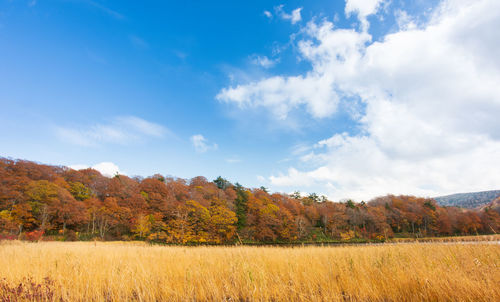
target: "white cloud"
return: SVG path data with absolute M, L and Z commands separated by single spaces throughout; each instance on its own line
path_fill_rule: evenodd
M 442 3 L 434 12 L 427 24 L 416 26 L 401 26 L 400 31 L 386 35 L 380 42 L 373 42 L 365 27 L 360 30 L 335 28 L 331 22 L 316 23 L 310 22 L 304 30 L 309 37 L 296 43 L 302 58 L 311 64 L 312 69 L 303 75 L 293 76 L 274 76 L 250 83 L 222 89 L 217 96 L 219 100 L 237 105 L 242 108 L 267 108 L 280 119 L 286 119 L 290 111 L 304 108 L 314 118 L 330 117 L 338 110 L 340 101 L 348 104 L 352 98 L 360 99 L 364 110 L 355 110 L 360 134 L 333 133 L 331 137 L 312 146 L 313 151 L 299 158 L 313 169 L 290 167 L 286 173 L 270 176 L 270 182 L 277 187 L 318 187 L 334 199 L 350 197 L 360 200 L 388 193 L 400 193 L 432 196 L 452 192 L 497 189 L 500 182 L 500 99 L 500 57 L 497 52 L 500 44 L 500 0 L 449 0 Z M 364 2 L 348 1 L 347 13 L 356 12 L 360 20 L 377 11 L 380 1 L 371 2 L 370 6 L 361 6 Z M 401 24 L 410 24 L 412 19 L 405 17 Z
M 301 21 L 301 13 L 302 7 L 300 8 L 298 8 L 292 11 L 292 15 L 291 20 L 292 24 L 294 24 L 300 21 Z
M 111 162 L 102 162 L 95 165 L 91 166 L 79 164 L 78 165 L 74 165 L 68 166 L 71 168 L 75 170 L 79 170 L 84 169 L 91 168 L 98 171 L 104 176 L 108 177 L 112 177 L 118 174 L 123 175 L 127 175 L 122 171 L 120 171 L 119 167 L 115 164 Z
M 203 135 L 199 134 L 195 135 L 192 135 L 190 139 L 197 153 L 203 153 L 211 150 L 215 150 L 219 147 L 216 143 L 212 143 L 207 140 Z
M 83 146 L 97 146 L 104 143 L 127 144 L 139 141 L 144 138 L 149 137 L 153 137 L 160 138 L 172 133 L 168 129 L 158 124 L 150 122 L 134 116 L 126 116 L 124 117 L 116 117 L 107 123 L 95 124 L 90 126 L 74 128 L 75 127 L 55 127 L 55 133 L 60 139 L 66 142 Z
M 263 176 L 261 175 L 257 175 L 256 177 L 259 183 L 261 184 L 265 183 L 263 184 L 267 183 L 267 179 Z
M 317 76 L 311 74 L 306 76 L 286 77 L 278 76 L 244 85 L 238 85 L 233 88 L 225 88 L 215 97 L 220 101 L 231 103 L 236 103 L 240 108 L 259 107 L 266 107 L 270 109 L 276 118 L 282 120 L 286 119 L 290 111 L 297 108 L 302 105 L 306 106 L 308 112 L 314 116 L 319 118 L 326 117 L 332 114 L 336 109 L 338 101 L 338 97 L 332 87 L 332 82 L 330 79 Z
M 417 26 L 415 20 L 405 11 L 401 10 L 397 10 L 395 13 L 396 22 L 397 22 L 399 29 L 404 30 L 408 30 L 415 29 Z
M 166 128 L 158 124 L 150 122 L 140 118 L 133 116 L 128 116 L 126 117 L 117 117 L 116 120 L 118 123 L 135 130 L 146 135 L 156 137 L 161 137 L 167 133 L 168 131 Z
M 83 0 L 82 2 L 94 7 L 95 8 L 114 18 L 119 19 L 125 19 L 125 16 L 120 13 L 94 1 L 90 0 Z
M 272 16 L 272 13 L 266 10 L 262 13 L 267 17 L 270 18 L 272 18 L 273 14 Z
M 256 65 L 260 66 L 264 68 L 268 68 L 273 67 L 276 63 L 278 61 L 270 59 L 266 56 L 254 56 L 251 61 L 254 65 Z
M 227 163 L 231 164 L 240 163 L 241 161 L 242 160 L 237 157 L 229 157 L 231 158 L 227 158 L 226 161 Z
M 376 13 L 380 7 L 384 0 L 346 0 L 345 12 L 348 17 L 352 14 L 357 14 L 358 19 L 361 23 L 363 30 L 367 30 L 369 25 L 368 21 L 366 19 L 368 16 Z
M 291 14 L 286 13 L 283 8 L 284 7 L 283 3 L 282 5 L 276 6 L 275 9 L 276 14 L 280 16 L 281 18 L 285 20 L 289 20 L 292 24 L 294 24 L 302 20 L 301 13 L 302 7 L 294 9 Z

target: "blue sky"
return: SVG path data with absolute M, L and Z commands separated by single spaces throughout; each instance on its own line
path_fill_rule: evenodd
M 499 172 L 489 170 L 500 158 L 496 153 L 500 134 L 494 114 L 498 113 L 499 94 L 495 86 L 500 64 L 483 65 L 485 59 L 499 60 L 492 50 L 498 34 L 493 32 L 499 18 L 492 12 L 498 5 L 493 1 L 411 1 L 352 0 L 344 1 L 155 1 L 150 2 L 87 0 L 33 1 L 1 0 L 0 5 L 0 156 L 78 167 L 99 165 L 111 169 L 116 165 L 123 174 L 148 176 L 157 173 L 187 178 L 202 175 L 212 179 L 219 175 L 252 187 L 264 186 L 277 191 L 317 192 L 338 199 L 350 197 L 360 200 L 387 193 L 408 193 L 428 196 L 466 190 L 498 189 Z M 476 96 L 459 83 L 472 83 L 464 74 L 483 79 Z M 486 15 L 482 23 L 466 27 L 464 13 L 475 17 Z M 471 175 L 460 181 L 454 181 L 459 170 Z M 467 122 L 462 116 L 467 113 L 480 118 Z M 486 173 L 482 180 L 476 180 L 479 173 Z M 448 110 L 449 114 L 438 114 L 440 109 Z

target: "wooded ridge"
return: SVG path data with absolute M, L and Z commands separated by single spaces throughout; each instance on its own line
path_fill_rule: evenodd
M 500 215 L 497 208 L 487 206 L 477 210 L 439 206 L 434 199 L 409 196 L 396 196 L 390 195 L 359 203 L 351 201 L 333 202 L 314 194 L 304 197 L 297 194 L 269 193 L 265 188 L 249 189 L 237 183 L 233 184 L 221 177 L 212 182 L 200 176 L 187 180 L 163 176 L 158 174 L 145 178 L 119 175 L 109 178 L 92 169 L 74 170 L 66 167 L 45 165 L 29 161 L 0 158 L 0 239 L 59 240 L 141 240 L 177 244 L 226 244 L 252 242 L 302 242 L 353 241 L 359 240 L 382 241 L 394 237 L 419 237 L 498 233 L 500 229 Z

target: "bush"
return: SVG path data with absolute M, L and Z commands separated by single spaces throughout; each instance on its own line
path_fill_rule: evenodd
M 42 283 L 38 283 L 34 282 L 31 278 L 26 278 L 17 284 L 10 285 L 5 279 L 0 279 L 0 301 L 54 301 L 54 282 L 49 278 L 45 278 Z M 62 299 L 59 301 L 63 301 Z
M 18 236 L 17 235 L 7 234 L 0 234 L 0 240 L 14 240 L 18 239 Z
M 76 232 L 72 230 L 69 230 L 65 232 L 64 241 L 76 241 L 78 240 L 78 236 Z
M 25 235 L 25 239 L 29 241 L 39 241 L 42 237 L 44 235 L 44 231 L 42 230 L 34 230 L 36 231 L 26 232 Z

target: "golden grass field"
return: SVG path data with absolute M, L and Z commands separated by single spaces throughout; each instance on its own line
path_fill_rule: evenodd
M 500 301 L 500 245 L 475 243 L 463 244 L 418 243 L 365 246 L 301 247 L 179 247 L 151 246 L 144 243 L 107 242 L 50 242 L 30 243 L 14 241 L 0 243 L 0 277 L 4 285 L 0 289 L 0 301 L 9 301 L 8 287 L 16 288 L 22 282 L 24 287 L 28 276 L 36 284 L 43 284 L 46 277 L 51 278 L 49 300 L 80 301 L 304 301 Z M 41 296 L 27 298 L 39 300 Z

